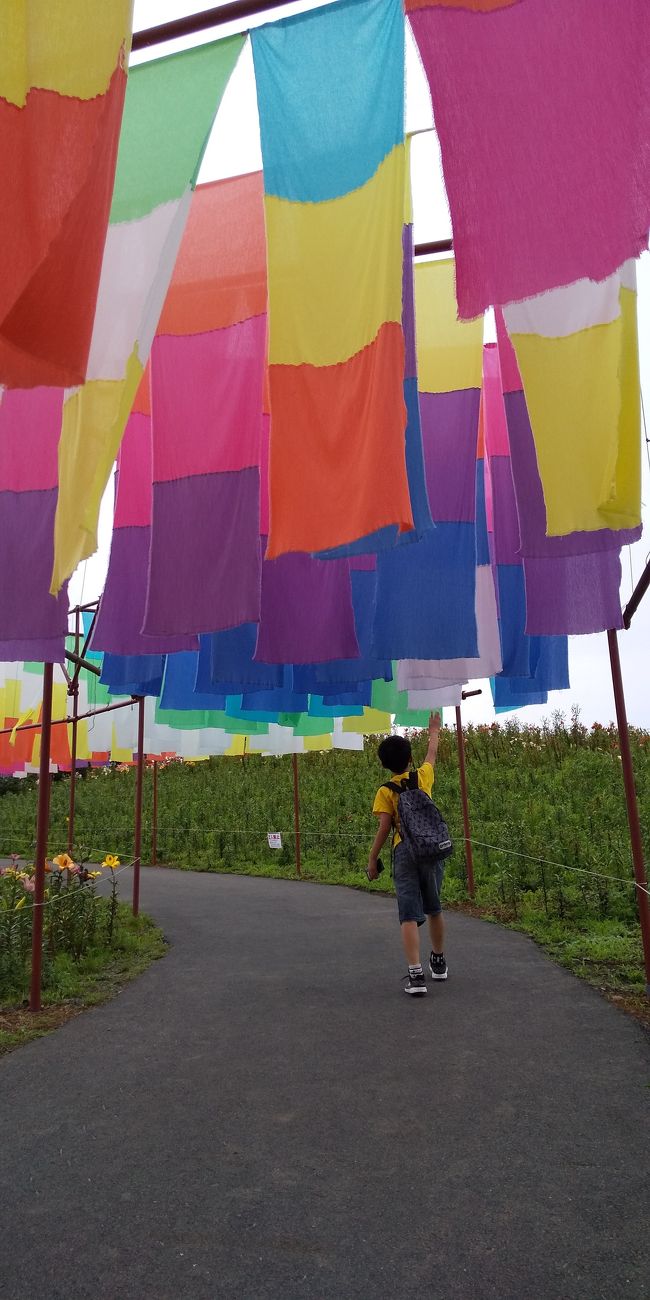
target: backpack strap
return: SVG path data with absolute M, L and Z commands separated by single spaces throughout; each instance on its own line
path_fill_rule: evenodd
M 382 788 L 386 788 L 399 795 L 402 793 L 403 786 L 395 782 L 390 781 L 383 783 Z
M 399 796 L 401 794 L 404 787 L 396 782 L 390 781 L 384 782 L 381 788 L 385 788 L 398 795 Z M 393 874 L 393 868 L 394 838 L 397 831 L 397 825 L 394 814 L 391 819 L 392 823 L 391 858 L 391 878 Z
M 419 779 L 417 770 L 413 770 L 409 772 L 408 777 L 403 779 L 401 783 L 390 781 L 383 783 L 382 788 L 386 788 L 399 795 L 406 789 L 419 789 Z

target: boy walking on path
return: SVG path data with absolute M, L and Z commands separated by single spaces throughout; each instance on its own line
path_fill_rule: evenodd
M 427 994 L 427 986 L 421 963 L 418 927 L 423 924 L 426 916 L 431 944 L 429 967 L 432 980 L 447 980 L 447 965 L 444 954 L 444 926 L 440 897 L 444 862 L 436 858 L 415 860 L 401 836 L 398 805 L 399 791 L 382 784 L 374 800 L 373 813 L 379 817 L 379 827 L 370 852 L 367 873 L 370 880 L 377 879 L 379 854 L 392 828 L 394 835 L 393 875 L 397 899 L 403 946 L 408 964 L 408 979 L 404 992 L 416 995 Z M 378 746 L 378 756 L 381 762 L 392 774 L 391 785 L 400 786 L 402 782 L 408 783 L 412 759 L 411 744 L 404 736 L 389 736 Z M 417 786 L 430 797 L 432 791 L 440 728 L 440 714 L 431 714 L 429 721 L 429 744 L 424 762 L 417 770 Z

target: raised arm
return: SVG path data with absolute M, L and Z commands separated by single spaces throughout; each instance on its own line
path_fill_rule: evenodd
M 438 747 L 441 722 L 441 717 L 439 713 L 430 713 L 429 726 L 428 725 L 429 741 L 425 761 L 435 767 Z

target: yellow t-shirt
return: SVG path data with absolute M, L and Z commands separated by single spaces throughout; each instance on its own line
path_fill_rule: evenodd
M 398 802 L 399 794 L 383 786 L 377 791 L 372 810 L 375 815 L 386 813 L 391 816 L 394 830 L 394 846 L 401 842 L 399 830 Z M 434 780 L 434 770 L 432 764 L 425 762 L 417 769 L 419 787 L 431 797 Z M 399 785 L 401 781 L 408 779 L 409 772 L 414 769 L 409 769 L 400 775 L 392 775 L 389 779 L 394 783 Z

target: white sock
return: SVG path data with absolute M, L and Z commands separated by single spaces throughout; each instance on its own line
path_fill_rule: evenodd
M 409 975 L 417 975 L 423 973 L 423 969 L 421 963 L 414 965 L 409 965 Z

